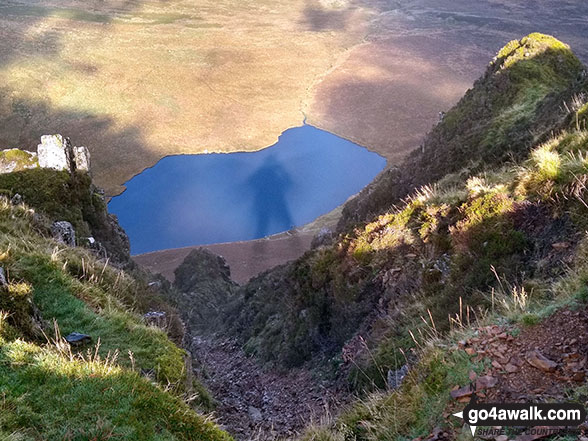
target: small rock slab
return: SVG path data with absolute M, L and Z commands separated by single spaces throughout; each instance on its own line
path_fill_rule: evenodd
M 498 381 L 499 380 L 495 377 L 488 375 L 484 376 L 480 376 L 476 381 L 476 387 L 478 390 L 482 389 L 486 389 L 493 388 L 497 385 Z
M 92 338 L 88 335 L 76 332 L 71 333 L 65 337 L 65 339 L 70 345 L 75 346 L 80 346 L 91 342 Z
M 251 418 L 254 422 L 258 422 L 262 421 L 263 417 L 262 416 L 261 410 L 255 407 L 249 405 L 248 412 Z
M 464 398 L 469 397 L 474 393 L 473 389 L 470 384 L 466 386 L 453 390 L 450 393 L 452 398 L 456 399 L 457 400 Z
M 536 349 L 532 351 L 529 351 L 526 358 L 528 363 L 532 366 L 545 372 L 551 372 L 555 371 L 557 367 L 557 363 L 551 360 L 546 357 L 539 351 Z

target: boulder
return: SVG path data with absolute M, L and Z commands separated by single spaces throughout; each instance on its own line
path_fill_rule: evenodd
M 66 221 L 57 221 L 52 224 L 51 231 L 53 235 L 54 239 L 61 243 L 65 244 L 69 246 L 76 246 L 75 231 L 71 223 Z
M 49 168 L 61 171 L 62 170 L 70 170 L 70 161 L 68 145 L 68 140 L 57 134 L 58 135 L 45 135 L 41 137 L 41 144 L 39 144 L 37 149 L 39 166 L 43 168 Z

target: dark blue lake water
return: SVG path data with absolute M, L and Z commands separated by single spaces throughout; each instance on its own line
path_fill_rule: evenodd
M 303 225 L 341 205 L 350 196 L 363 189 L 387 164 L 384 158 L 340 137 L 308 125 L 284 131 L 275 145 L 257 152 L 168 156 L 127 182 L 125 192 L 111 200 L 108 210 L 117 215 L 122 226 L 130 237 L 132 254 L 179 247 L 255 239 Z

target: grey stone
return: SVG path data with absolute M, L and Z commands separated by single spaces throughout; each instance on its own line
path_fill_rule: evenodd
M 45 135 L 41 137 L 41 144 L 39 144 L 37 149 L 39 166 L 43 168 L 49 168 L 57 170 L 70 170 L 70 158 L 68 154 L 68 143 L 67 139 L 58 134 L 56 135 Z
M 75 169 L 79 171 L 90 172 L 90 151 L 85 147 L 81 146 L 79 147 L 73 147 L 72 151 L 73 155 L 73 162 L 75 165 Z
M 387 374 L 387 383 L 388 389 L 393 390 L 399 388 L 407 374 L 409 369 L 408 365 L 403 365 L 400 369 L 396 370 L 389 370 Z
M 76 332 L 71 333 L 65 337 L 65 339 L 69 344 L 74 346 L 78 346 L 91 342 L 92 338 L 88 335 Z
M 324 227 L 313 237 L 311 244 L 311 248 L 313 249 L 317 248 L 321 246 L 329 245 L 333 242 L 334 235 L 331 229 Z
M 71 223 L 66 221 L 57 221 L 52 224 L 51 229 L 53 236 L 57 241 L 70 246 L 76 246 L 75 231 Z
M 162 311 L 150 311 L 143 315 L 144 320 L 148 325 L 155 326 L 159 328 L 164 329 L 167 327 L 166 312 Z
M 161 289 L 162 287 L 162 282 L 158 280 L 157 280 L 149 283 L 148 282 L 148 287 L 154 291 L 157 291 Z
M 4 269 L 1 266 L 0 269 L 0 287 L 3 287 L 7 285 L 7 282 Z
M 248 411 L 249 415 L 254 422 L 260 422 L 262 419 L 263 418 L 260 409 L 257 408 L 252 406 L 249 406 Z
M 19 193 L 16 193 L 11 199 L 11 204 L 14 205 L 18 205 L 22 203 L 23 202 L 23 198 L 22 197 Z

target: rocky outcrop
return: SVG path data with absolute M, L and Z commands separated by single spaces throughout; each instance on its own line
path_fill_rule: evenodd
M 76 246 L 75 231 L 71 223 L 66 221 L 57 221 L 53 223 L 51 229 L 52 233 L 55 239 L 59 242 L 69 246 Z
M 89 151 L 86 147 L 82 146 L 78 146 L 72 148 L 73 156 L 73 164 L 75 164 L 75 169 L 78 171 L 90 172 L 90 155 Z
M 39 144 L 37 150 L 39 166 L 43 168 L 49 168 L 60 171 L 67 170 L 71 172 L 77 171 L 82 171 L 89 172 L 90 168 L 90 155 L 88 149 L 85 147 L 72 146 L 70 140 L 58 134 L 54 135 L 46 135 L 41 137 L 41 144 Z
M 60 171 L 68 171 L 72 173 L 75 171 L 90 172 L 90 154 L 88 148 L 81 146 L 72 146 L 69 138 L 65 138 L 61 135 L 57 134 L 55 135 L 46 135 L 41 137 L 41 142 L 37 148 L 37 152 L 31 152 L 14 148 L 0 151 L 0 174 L 10 173 L 37 168 L 45 168 Z
M 0 151 L 0 174 L 16 172 L 28 169 L 35 168 L 39 166 L 37 155 L 37 153 L 13 148 L 15 149 L 8 149 Z
M 218 329 L 221 311 L 226 303 L 229 302 L 238 285 L 230 277 L 230 269 L 223 258 L 203 248 L 199 248 L 192 251 L 175 271 L 175 279 L 174 286 L 180 293 L 176 301 L 183 318 L 189 328 L 201 330 L 205 330 L 213 326 Z
M 39 166 L 43 168 L 49 168 L 60 171 L 69 169 L 69 162 L 67 151 L 67 140 L 60 135 L 46 135 L 41 137 L 41 142 L 37 148 L 39 162 Z

